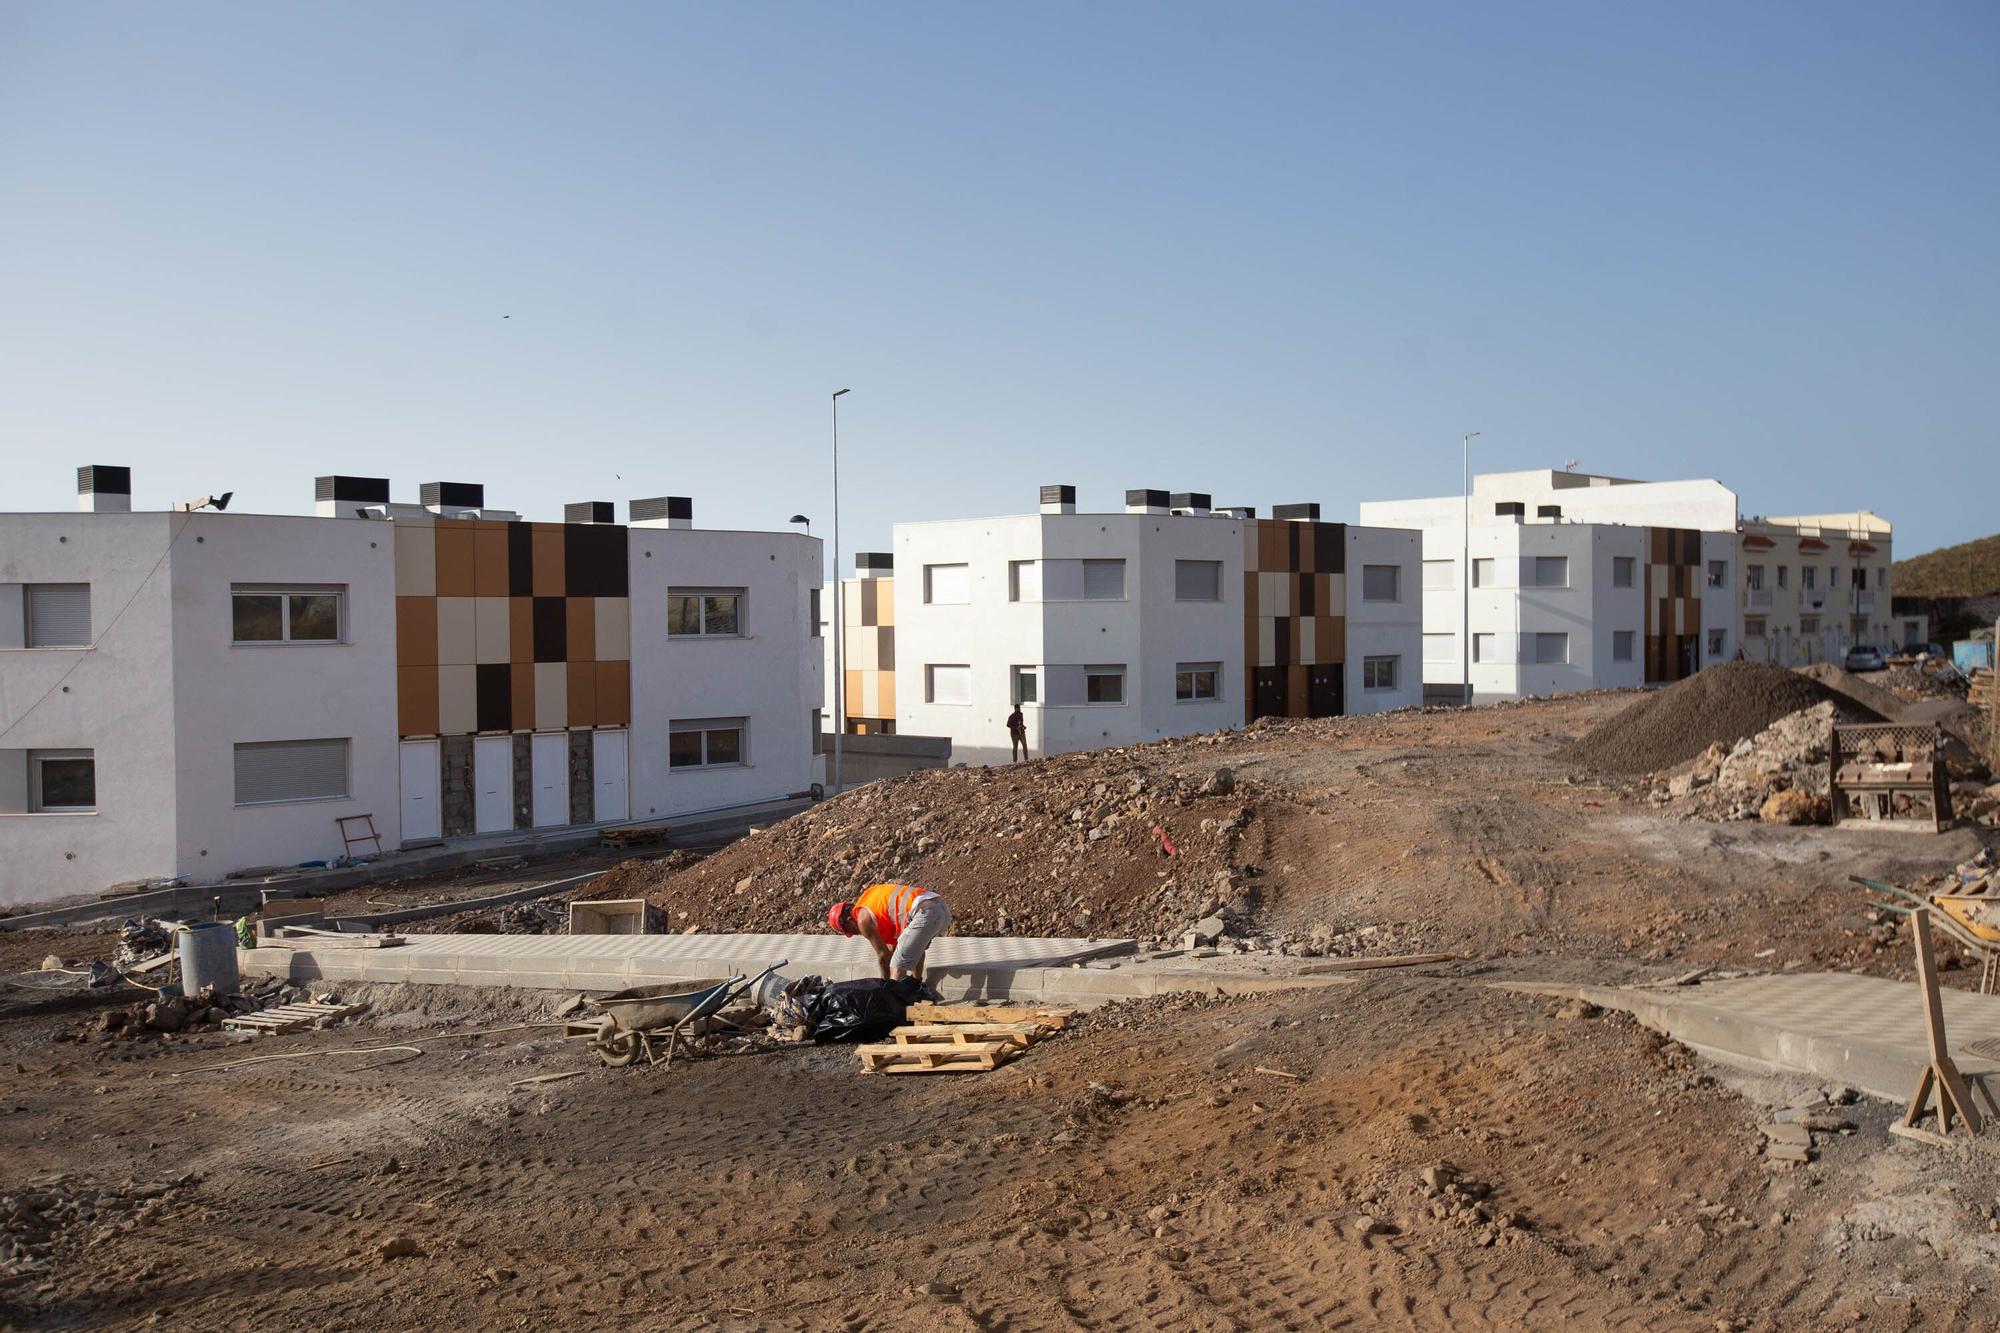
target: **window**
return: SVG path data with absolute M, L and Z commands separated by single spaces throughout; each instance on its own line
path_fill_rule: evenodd
M 1727 652 L 1727 631 L 1723 629 L 1712 629 L 1708 631 L 1707 640 L 1708 654 L 1711 659 L 1717 659 L 1725 657 Z
M 1636 569 L 1636 558 L 1627 556 L 1613 557 L 1613 588 L 1630 588 L 1635 587 Z
M 1122 704 L 1124 700 L 1125 668 L 1121 665 L 1085 666 L 1085 701 L 1091 704 Z
M 1011 602 L 1038 601 L 1042 598 L 1041 562 L 1030 560 L 1009 562 L 1009 595 Z
M 808 613 L 810 637 L 822 637 L 822 589 L 818 587 L 809 589 L 809 602 Z
M 1867 568 L 1862 566 L 1857 566 L 1854 571 L 1853 578 L 1853 586 L 1858 590 L 1867 590 Z
M 236 644 L 287 643 L 336 643 L 341 641 L 345 590 L 339 586 L 311 587 L 283 587 L 237 583 L 232 586 L 232 642 Z
M 35 812 L 60 813 L 93 811 L 96 807 L 94 766 L 94 752 L 90 750 L 32 750 L 27 752 L 29 791 L 28 810 Z
M 1396 656 L 1370 656 L 1363 659 L 1363 688 L 1367 690 L 1390 690 L 1396 688 L 1400 658 Z
M 1636 631 L 1613 631 L 1613 660 L 1617 662 L 1629 662 L 1633 660 L 1635 647 Z
M 1366 602 L 1396 602 L 1400 600 L 1400 567 L 1393 565 L 1363 565 L 1362 600 Z
M 742 622 L 743 589 L 679 587 L 670 589 L 668 600 L 668 634 L 673 637 L 743 637 Z
M 1222 562 L 1202 560 L 1175 560 L 1176 601 L 1217 602 L 1221 600 L 1221 584 Z
M 823 732 L 824 724 L 823 710 L 817 708 L 810 710 L 810 753 L 817 756 L 825 751 Z
M 1017 666 L 1012 669 L 1012 701 L 1017 704 L 1039 703 L 1039 672 L 1036 666 Z
M 1441 633 L 1428 632 L 1423 634 L 1423 662 L 1428 663 L 1454 663 L 1457 659 L 1457 634 L 1447 632 Z
M 924 566 L 924 601 L 930 604 L 970 604 L 970 585 L 969 566 L 963 563 L 953 564 L 934 564 Z
M 1569 663 L 1569 635 L 1565 632 L 1538 632 L 1533 634 L 1534 662 L 1540 665 Z
M 1781 590 L 1788 588 L 1788 579 L 1789 567 L 1779 564 L 1776 568 L 1776 587 Z
M 1745 570 L 1746 588 L 1751 591 L 1761 591 L 1763 587 L 1764 566 L 1760 565 L 1748 565 Z
M 1494 635 L 1490 633 L 1476 633 L 1472 636 L 1473 652 L 1473 661 L 1477 663 L 1497 660 L 1494 656 L 1495 649 Z
M 1205 701 L 1218 699 L 1217 684 L 1220 664 L 1213 662 L 1198 663 L 1178 663 L 1176 669 L 1176 701 Z
M 349 739 L 335 738 L 235 744 L 234 749 L 234 801 L 238 806 L 342 798 L 349 794 Z
M 1121 559 L 1085 559 L 1083 563 L 1083 597 L 1092 600 L 1123 600 L 1125 596 L 1125 562 Z
M 1707 563 L 1707 586 L 1718 589 L 1727 587 L 1727 562 L 1722 560 L 1712 560 Z
M 748 762 L 744 744 L 746 720 L 742 718 L 715 718 L 670 721 L 669 756 L 670 770 L 681 769 L 741 766 Z
M 1817 566 L 1802 566 L 1802 590 L 1815 590 L 1817 586 Z
M 1746 638 L 1761 638 L 1765 636 L 1767 628 L 1766 617 L 1746 617 L 1744 622 Z
M 926 703 L 958 706 L 971 704 L 971 680 L 969 664 L 947 664 L 926 666 Z
M 1820 617 L 1813 615 L 1802 615 L 1800 619 L 1800 635 L 1816 635 L 1820 633 Z
M 1567 556 L 1538 556 L 1534 558 L 1533 569 L 1534 586 L 1544 588 L 1564 588 L 1569 586 L 1569 569 Z
M 24 586 L 24 645 L 32 648 L 88 647 L 91 642 L 90 585 L 86 583 L 28 584 Z
M 1472 587 L 1479 588 L 1491 587 L 1494 583 L 1494 562 L 1492 558 L 1474 558 Z
M 1428 560 L 1422 562 L 1423 591 L 1453 590 L 1456 586 L 1456 562 L 1450 559 Z
M 1839 587 L 1839 568 L 1836 564 L 1828 567 L 1827 572 L 1827 585 L 1830 590 Z

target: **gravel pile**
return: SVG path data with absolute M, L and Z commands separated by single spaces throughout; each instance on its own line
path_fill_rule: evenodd
M 1651 773 L 1685 763 L 1714 745 L 1731 748 L 1787 716 L 1831 699 L 1846 712 L 1866 712 L 1869 720 L 1880 720 L 1875 712 L 1839 698 L 1825 685 L 1795 671 L 1763 663 L 1733 662 L 1716 665 L 1638 701 L 1558 753 L 1559 760 L 1607 773 Z

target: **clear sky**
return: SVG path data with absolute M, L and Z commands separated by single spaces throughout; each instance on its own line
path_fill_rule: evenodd
M 1342 519 L 1362 500 L 1455 492 L 1465 430 L 1483 470 L 1563 465 L 1651 479 L 1717 476 L 1750 514 L 1873 508 L 1895 522 L 1900 555 L 1993 532 L 2000 461 L 2000 8 L 1984 4 L 858 4 L 8 3 L 0 26 L 0 509 L 69 508 L 77 463 L 130 464 L 141 508 L 232 488 L 249 510 L 306 511 L 316 473 L 389 475 L 401 500 L 425 480 L 484 481 L 490 503 L 553 519 L 572 501 L 688 493 L 700 526 L 777 527 L 798 510 L 827 532 L 827 394 L 843 386 L 844 548 L 884 548 L 892 521 L 1030 510 L 1039 483 L 1074 482 L 1085 508 L 1117 508 L 1126 487 L 1208 490 L 1219 504 L 1317 500 Z

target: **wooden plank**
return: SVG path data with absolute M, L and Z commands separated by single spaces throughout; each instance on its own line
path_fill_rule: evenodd
M 899 1045 L 962 1044 L 970 1042 L 997 1041 L 1023 1049 L 1050 1030 L 1036 1025 L 992 1023 L 964 1023 L 903 1026 L 895 1029 L 889 1034 L 893 1042 Z
M 907 1017 L 914 1023 L 977 1023 L 986 1022 L 1039 1025 L 1061 1030 L 1069 1026 L 1077 1011 L 1072 1008 L 998 1005 L 987 1006 L 942 1004 L 929 1002 L 919 1002 L 908 1006 Z
M 977 1042 L 964 1044 L 916 1046 L 893 1044 L 862 1045 L 856 1049 L 865 1070 L 880 1072 L 964 1072 L 990 1070 L 1012 1057 L 1017 1049 L 1003 1042 Z

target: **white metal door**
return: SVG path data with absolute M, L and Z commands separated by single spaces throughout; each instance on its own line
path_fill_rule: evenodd
M 613 822 L 628 818 L 627 773 L 627 733 L 621 730 L 593 732 L 594 815 L 597 822 Z
M 403 741 L 400 748 L 401 836 L 404 844 L 436 838 L 441 834 L 439 741 L 434 740 Z
M 475 737 L 474 748 L 474 800 L 475 831 L 480 834 L 512 829 L 513 785 L 511 736 Z
M 532 822 L 537 828 L 565 824 L 569 821 L 569 761 L 567 732 L 535 734 L 532 739 L 532 762 L 531 771 L 533 795 Z

